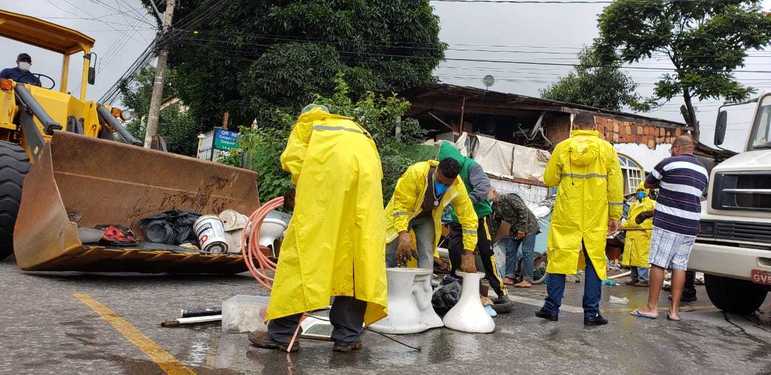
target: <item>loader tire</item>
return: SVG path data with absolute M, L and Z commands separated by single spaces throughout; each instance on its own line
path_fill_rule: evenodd
M 13 254 L 13 233 L 21 199 L 23 180 L 30 167 L 29 160 L 23 148 L 16 144 L 4 141 L 0 141 L 0 261 Z

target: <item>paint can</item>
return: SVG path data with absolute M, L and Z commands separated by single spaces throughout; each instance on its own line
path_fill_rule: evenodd
M 196 220 L 193 227 L 199 242 L 199 246 L 202 252 L 212 254 L 223 254 L 227 252 L 228 248 L 227 239 L 222 221 L 217 216 L 211 215 L 205 215 Z

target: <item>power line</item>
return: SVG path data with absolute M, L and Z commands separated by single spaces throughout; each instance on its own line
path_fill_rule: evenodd
M 430 0 L 430 2 L 438 2 L 461 3 L 494 3 L 517 4 L 611 4 L 613 1 L 601 0 L 596 1 L 590 0 L 521 0 Z
M 564 66 L 577 67 L 577 64 L 549 62 L 523 61 L 505 60 L 482 59 L 462 58 L 444 58 L 448 61 L 464 61 L 469 62 L 492 63 L 509 64 L 528 65 L 551 66 Z M 664 72 L 665 71 L 672 72 L 676 69 L 669 68 L 630 66 L 621 66 L 620 69 L 635 70 L 660 71 Z M 769 74 L 771 71 L 751 70 L 734 70 L 730 72 L 755 73 Z M 591 67 L 597 68 L 600 67 L 609 67 L 607 66 L 596 65 Z M 719 70 L 714 70 L 712 71 L 702 71 L 705 72 L 723 72 Z
M 140 22 L 142 22 L 148 25 L 149 26 L 156 26 L 145 19 L 141 18 L 140 18 L 122 10 L 103 2 L 99 0 L 91 0 L 91 2 L 95 3 L 101 6 L 106 9 L 110 10 L 115 11 L 123 15 L 134 19 Z
M 457 43 L 450 44 L 448 48 L 437 47 L 433 44 L 414 43 L 406 42 L 388 44 L 367 42 L 357 42 L 357 44 L 394 49 L 425 50 L 432 51 L 464 51 L 492 53 L 513 53 L 576 56 L 585 48 L 536 45 L 485 45 L 479 44 Z M 179 26 L 175 26 L 175 30 L 192 32 L 198 35 L 203 34 L 211 34 L 230 37 L 237 36 L 246 40 L 273 40 L 317 42 L 338 43 L 338 42 L 330 39 L 299 37 L 293 37 L 284 35 L 268 34 L 260 34 L 249 32 L 240 32 L 226 31 L 218 32 L 214 30 L 198 30 L 186 29 Z M 652 54 L 656 58 L 668 59 L 667 55 L 661 52 L 657 52 Z M 749 53 L 747 57 L 771 57 L 771 53 L 763 55 Z M 688 57 L 714 57 L 711 55 L 691 55 Z M 459 48 L 454 46 L 465 46 L 484 47 L 482 48 Z M 549 49 L 549 51 L 530 51 L 526 49 L 545 49 Z M 555 51 L 552 49 L 569 49 L 572 51 Z M 513 50 L 507 48 L 517 48 Z
M 120 7 L 119 3 L 124 5 L 130 9 L 136 14 L 140 17 L 144 17 L 146 13 L 150 13 L 148 12 L 143 12 L 138 9 L 134 7 L 126 1 L 124 0 L 114 0 L 117 6 L 120 8 Z
M 152 57 L 156 44 L 160 36 L 156 36 L 156 37 L 134 61 L 118 80 L 116 80 L 110 88 L 108 88 L 98 101 L 100 103 L 112 103 L 116 98 L 119 93 L 119 85 L 125 80 L 133 76 L 139 69 L 147 64 Z
M 153 53 L 158 45 L 163 43 L 167 43 L 174 38 L 173 32 L 166 35 L 157 34 L 153 40 L 121 76 L 102 96 L 99 100 L 100 104 L 107 102 L 111 103 L 117 98 L 120 93 L 120 84 L 125 81 L 132 79 L 138 70 L 145 66 L 153 58 Z M 225 0 L 210 0 L 208 3 L 204 2 L 187 16 L 182 18 L 177 21 L 179 25 L 185 25 L 181 27 L 194 27 L 202 21 L 209 15 L 216 11 L 219 7 L 225 4 Z
M 530 61 L 475 58 L 445 57 L 444 61 L 472 62 L 522 65 L 545 66 L 578 67 L 578 63 L 567 63 L 543 61 Z M 205 39 L 186 36 L 182 36 L 181 39 L 194 42 L 201 42 L 216 43 L 234 46 L 240 46 L 240 45 L 266 48 L 275 45 L 270 43 L 257 43 L 237 42 L 220 39 Z M 338 50 L 337 52 L 345 55 L 382 57 L 412 59 L 433 59 L 436 57 L 428 56 L 403 55 L 384 53 L 349 51 L 342 51 Z M 661 67 L 631 66 L 620 66 L 619 69 L 647 71 L 668 72 L 675 72 L 675 68 Z M 747 73 L 770 74 L 771 70 L 737 70 L 729 71 L 729 73 Z M 702 70 L 699 72 L 708 73 L 723 73 L 723 70 Z M 601 65 L 589 65 L 585 67 L 598 68 L 614 67 L 615 66 Z M 202 46 L 206 46 L 206 43 L 198 43 Z
M 202 33 L 194 30 L 185 30 L 194 32 L 197 37 L 182 35 L 178 35 L 179 38 L 204 42 L 221 43 L 232 45 L 248 45 L 262 47 L 268 47 L 273 44 L 265 42 L 261 43 L 250 42 L 247 40 L 282 41 L 288 41 L 314 43 L 327 43 L 334 44 L 333 41 L 314 38 L 295 38 L 283 36 L 275 36 L 267 34 L 251 34 L 227 33 L 228 36 L 237 35 L 243 36 L 247 41 L 242 40 L 235 42 L 226 40 L 221 38 L 215 39 L 207 39 L 197 35 Z M 579 66 L 578 62 L 570 58 L 570 62 L 561 63 L 553 61 L 539 62 L 533 63 L 529 62 L 495 59 L 473 58 L 473 61 L 514 64 L 530 64 L 560 66 L 575 67 Z M 402 50 L 413 51 L 417 50 L 436 51 L 441 49 L 434 47 L 426 47 L 376 44 L 376 43 L 363 44 L 371 46 L 379 46 L 389 50 Z M 663 72 L 672 72 L 676 70 L 672 67 L 654 67 L 622 66 L 621 69 L 658 71 Z M 761 70 L 734 70 L 731 72 L 762 73 L 771 73 L 771 71 Z M 554 54 L 563 55 L 569 53 L 541 51 L 531 53 L 546 54 Z M 463 61 L 464 58 L 448 57 L 444 59 L 448 61 Z M 448 48 L 449 51 L 457 50 L 460 51 L 480 51 L 477 49 L 464 49 Z M 402 55 L 388 54 L 382 54 L 382 56 L 387 57 L 391 56 L 398 57 L 403 57 Z M 592 66 L 585 66 L 596 68 L 614 66 L 597 65 Z M 530 51 L 517 50 L 511 52 L 530 53 Z M 746 57 L 766 57 L 757 55 L 754 56 L 750 54 Z M 712 70 L 712 72 L 722 72 L 722 70 Z M 703 61 L 712 61 L 704 59 Z M 706 70 L 703 72 L 710 72 Z

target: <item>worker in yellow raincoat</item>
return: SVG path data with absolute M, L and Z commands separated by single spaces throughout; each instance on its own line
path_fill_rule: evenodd
M 448 158 L 441 161 L 432 160 L 416 163 L 409 167 L 398 180 L 394 193 L 386 208 L 386 259 L 389 267 L 395 267 L 400 264 L 406 264 L 409 259 L 416 257 L 418 267 L 433 270 L 434 257 L 437 253 L 436 248 L 442 232 L 441 218 L 446 207 L 452 204 L 458 217 L 463 235 L 463 252 L 461 256 L 461 272 L 476 272 L 474 249 L 477 244 L 477 218 L 471 199 L 459 174 L 462 166 L 455 160 Z M 408 230 L 413 230 L 416 236 L 417 252 L 413 251 Z
M 367 130 L 349 118 L 329 113 L 325 106 L 311 105 L 305 108 L 294 125 L 281 158 L 282 168 L 290 173 L 296 189 L 294 213 L 284 237 L 265 319 L 269 321 L 267 334 L 254 332 L 249 338 L 252 343 L 261 348 L 285 350 L 297 328 L 302 313 L 327 307 L 333 298 L 330 318 L 333 328 L 334 350 L 346 352 L 361 349 L 362 324 L 370 324 L 386 316 L 387 288 L 383 248 L 385 240 L 381 161 L 375 144 Z
M 581 112 L 575 115 L 571 137 L 556 146 L 544 174 L 544 182 L 551 187 L 558 187 L 556 199 L 547 242 L 547 295 L 543 308 L 536 313 L 537 317 L 553 321 L 557 320 L 565 286 L 565 274 L 576 274 L 579 262 L 579 254 L 583 253 L 586 265 L 583 302 L 584 314 L 584 324 L 589 326 L 607 324 L 607 320 L 599 314 L 602 280 L 606 279 L 607 263 L 605 251 L 607 234 L 617 232 L 623 207 L 623 184 L 619 161 L 614 147 L 602 138 L 595 129 L 595 123 L 593 114 Z
M 652 213 L 655 208 L 655 201 L 649 196 L 649 192 L 644 188 L 644 182 L 641 182 L 636 191 L 634 203 L 631 205 L 628 218 L 624 223 L 622 227 L 626 232 L 624 249 L 621 264 L 624 266 L 631 267 L 632 271 L 631 280 L 625 284 L 635 286 L 648 287 L 649 251 L 653 224 Z

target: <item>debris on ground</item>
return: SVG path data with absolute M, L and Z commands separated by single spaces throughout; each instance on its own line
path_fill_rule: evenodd
M 192 325 L 218 322 L 222 320 L 222 316 L 221 309 L 214 307 L 206 308 L 182 309 L 180 312 L 180 318 L 162 322 L 161 326 L 167 328 L 178 327 L 185 325 Z
M 457 280 L 445 278 L 446 283 L 442 282 L 444 284 L 434 291 L 432 298 L 432 304 L 435 311 L 439 316 L 444 316 L 459 300 L 461 292 L 461 285 Z
M 264 323 L 264 314 L 267 307 L 269 296 L 237 295 L 225 300 L 222 304 L 222 330 L 226 333 L 245 333 L 257 330 L 266 331 L 267 327 Z
M 626 297 L 620 297 L 612 296 L 612 294 L 609 298 L 609 303 L 613 304 L 617 304 L 626 305 L 629 303 L 629 299 Z
M 221 307 L 207 307 L 205 308 L 200 308 L 182 309 L 180 312 L 180 316 L 183 318 L 203 316 L 217 315 L 221 315 L 222 313 Z

